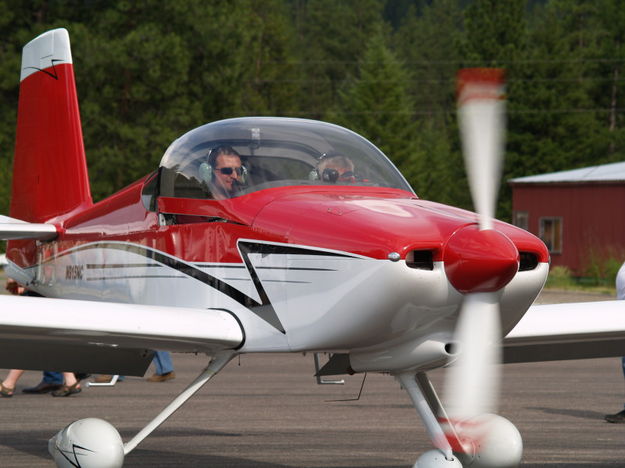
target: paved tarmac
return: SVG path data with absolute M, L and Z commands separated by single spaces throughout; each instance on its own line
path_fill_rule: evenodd
M 406 394 L 389 375 L 367 375 L 361 399 L 357 401 L 329 401 L 356 398 L 362 382 L 362 376 L 347 377 L 345 385 L 316 385 L 314 377 L 313 355 L 251 355 L 232 362 L 185 405 L 126 457 L 125 467 L 226 467 L 230 468 L 361 467 L 410 467 L 419 455 L 430 448 L 426 433 Z M 609 424 L 603 421 L 604 413 L 620 411 L 625 397 L 625 388 L 618 358 L 592 360 L 504 366 L 501 414 L 515 423 L 525 440 L 523 467 L 625 467 L 625 424 Z M 118 428 L 124 440 L 129 440 L 200 372 L 207 360 L 203 356 L 174 355 L 177 379 L 163 383 L 149 383 L 139 378 L 130 378 L 112 388 L 88 388 L 78 395 L 67 398 L 53 398 L 48 395 L 23 395 L 20 389 L 40 381 L 40 372 L 26 372 L 13 398 L 0 400 L 3 406 L 0 424 L 0 467 L 54 467 L 47 451 L 47 440 L 66 424 L 83 417 L 98 417 L 106 419 Z M 542 295 L 543 302 L 610 298 L 551 292 Z M 439 388 L 443 372 L 431 372 L 433 383 Z

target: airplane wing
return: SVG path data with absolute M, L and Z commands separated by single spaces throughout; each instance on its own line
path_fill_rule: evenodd
M 57 230 L 55 226 L 51 224 L 41 223 L 29 223 L 18 219 L 0 215 L 0 239 L 5 240 L 27 239 L 48 240 L 55 238 L 57 235 Z
M 504 363 L 532 362 L 544 361 L 625 356 L 625 301 L 610 301 L 540 305 L 532 306 L 515 327 L 505 338 L 503 344 Z
M 153 350 L 163 350 L 211 354 L 222 349 L 236 349 L 244 343 L 244 332 L 235 316 L 226 310 L 151 306 L 130 304 L 16 296 L 0 296 L 0 368 L 12 368 L 134 375 L 143 376 L 151 361 Z

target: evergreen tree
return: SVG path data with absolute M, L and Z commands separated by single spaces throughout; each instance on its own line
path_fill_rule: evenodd
M 411 98 L 407 90 L 408 74 L 394 54 L 387 47 L 383 33 L 379 30 L 368 42 L 359 65 L 358 75 L 345 90 L 340 92 L 340 106 L 333 112 L 327 114 L 327 118 L 345 126 L 365 136 L 383 151 L 399 168 L 413 186 L 419 185 L 418 177 L 422 156 L 417 143 L 417 133 L 413 118 L 413 106 Z
M 455 77 L 462 61 L 460 45 L 463 38 L 463 16 L 458 0 L 439 0 L 434 2 L 422 1 L 416 2 L 409 10 L 394 38 L 393 43 L 398 53 L 406 62 L 412 77 L 409 88 L 415 102 L 415 116 L 418 126 L 420 151 L 423 155 L 421 164 L 416 169 L 418 182 L 417 187 L 419 196 L 432 200 L 469 208 L 471 204 L 460 147 L 455 114 Z
M 0 30 L 6 33 L 12 31 L 0 44 L 0 61 L 3 65 L 0 69 L 0 191 L 0 214 L 8 214 L 11 189 L 11 175 L 14 146 L 17 103 L 17 91 L 19 84 L 19 76 L 20 60 L 18 48 L 15 43 L 15 32 L 11 26 L 15 20 L 14 13 L 6 1 L 0 1 Z
M 598 116 L 602 125 L 607 129 L 606 139 L 608 145 L 606 154 L 597 155 L 602 162 L 612 162 L 625 160 L 625 146 L 623 142 L 625 135 L 625 116 L 622 111 L 625 106 L 625 90 L 623 86 L 625 79 L 625 11 L 621 2 L 617 0 L 604 0 L 597 9 L 597 55 L 594 60 L 596 70 L 592 77 L 594 86 L 591 93 L 594 105 L 602 111 Z
M 70 31 L 85 141 L 94 196 L 97 200 L 154 169 L 169 143 L 187 130 L 212 120 L 243 115 L 289 115 L 318 118 L 330 117 L 372 139 L 401 167 L 422 197 L 470 208 L 455 118 L 455 75 L 458 68 L 469 66 L 505 66 L 508 78 L 508 135 L 504 179 L 619 160 L 625 157 L 623 99 L 625 13 L 619 1 L 557 0 L 542 1 L 458 0 L 265 0 L 188 0 L 181 2 L 106 0 L 0 0 L 0 26 L 3 32 L 0 57 L 0 213 L 7 213 L 19 83 L 21 47 L 41 32 L 63 26 Z M 509 217 L 510 192 L 504 183 L 498 217 Z
M 457 0 L 440 0 L 432 2 L 420 2 L 410 8 L 393 41 L 394 47 L 398 54 L 405 62 L 412 76 L 410 91 L 415 98 L 417 118 L 435 122 L 437 126 L 447 126 L 452 120 L 452 111 L 455 105 L 455 76 L 462 60 L 459 48 L 462 36 L 462 13 Z
M 206 122 L 241 115 L 288 114 L 295 106 L 296 98 L 289 78 L 290 46 L 287 10 L 278 1 L 266 2 L 240 1 L 233 5 L 222 2 L 189 1 L 182 3 L 148 1 L 138 4 L 120 2 L 105 11 L 96 25 L 88 30 L 77 28 L 76 54 L 86 58 L 82 68 L 77 68 L 79 91 L 86 90 L 81 96 L 86 144 L 95 199 L 100 198 L 155 169 L 167 146 L 179 135 Z
M 362 53 L 363 46 L 374 32 L 383 25 L 382 13 L 384 4 L 383 0 L 308 0 L 295 3 L 293 13 L 297 27 L 301 87 L 300 92 L 302 117 L 319 118 L 337 103 L 338 92 L 351 77 L 356 75 L 358 67 L 358 60 Z
M 525 59 L 527 52 L 527 26 L 525 20 L 525 0 L 515 0 L 503 2 L 495 0 L 476 0 L 465 9 L 465 22 L 466 34 L 462 49 L 466 61 L 464 65 L 472 67 L 501 67 L 506 69 L 508 98 L 508 109 L 512 115 L 524 101 L 524 97 L 519 92 Z M 511 116 L 507 128 L 507 150 L 503 174 L 503 181 L 507 180 L 518 168 L 518 158 L 514 157 L 514 144 L 517 140 L 515 134 L 518 130 L 515 122 Z M 497 217 L 510 220 L 511 196 L 510 189 L 504 181 L 500 188 Z
M 532 48 L 522 66 L 517 67 L 510 93 L 510 125 L 508 160 L 506 175 L 511 177 L 569 169 L 591 164 L 594 158 L 607 153 L 607 142 L 595 104 L 591 99 L 596 62 L 591 58 L 597 54 L 595 33 L 599 30 L 595 21 L 596 15 L 587 8 L 593 6 L 588 2 L 579 2 L 579 9 L 570 2 L 561 3 L 554 1 L 539 15 L 531 33 Z

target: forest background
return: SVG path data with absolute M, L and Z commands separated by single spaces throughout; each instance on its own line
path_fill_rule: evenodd
M 63 27 L 69 29 L 93 196 L 97 201 L 155 169 L 168 145 L 182 133 L 210 121 L 237 116 L 275 115 L 327 120 L 349 127 L 374 142 L 398 165 L 420 197 L 471 209 L 457 131 L 455 100 L 455 74 L 462 67 L 502 67 L 507 70 L 508 126 L 504 179 L 625 160 L 625 10 L 619 0 L 553 0 L 549 1 L 501 0 L 190 0 L 178 1 L 156 0 L 0 0 L 0 213 L 8 213 L 22 45 L 50 28 Z M 503 182 L 497 217 L 510 220 L 511 198 L 509 186 Z

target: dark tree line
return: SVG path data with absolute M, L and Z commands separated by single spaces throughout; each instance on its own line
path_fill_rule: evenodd
M 70 33 L 93 195 L 98 200 L 154 169 L 169 143 L 186 131 L 212 120 L 247 115 L 279 115 L 328 120 L 347 126 L 372 140 L 399 166 L 421 197 L 471 208 L 455 124 L 455 74 L 458 68 L 480 66 L 505 67 L 508 79 L 508 127 L 505 178 L 625 160 L 623 140 L 625 109 L 625 11 L 618 0 L 504 0 L 187 0 L 183 1 L 65 0 L 0 0 L 0 143 L 0 213 L 7 213 L 18 93 L 21 47 L 32 38 L 50 28 L 65 27 Z M 510 192 L 503 183 L 498 215 L 506 220 L 510 214 Z

